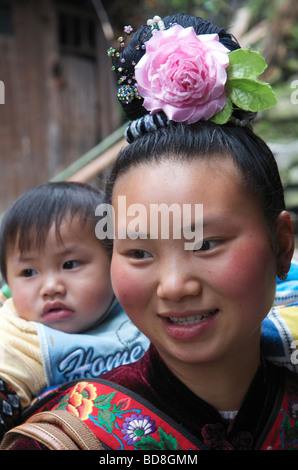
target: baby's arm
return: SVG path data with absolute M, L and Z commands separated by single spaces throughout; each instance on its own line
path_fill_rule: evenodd
M 0 442 L 5 434 L 10 428 L 14 427 L 19 417 L 21 411 L 19 398 L 16 392 L 6 383 L 0 378 Z
M 20 409 L 23 409 L 30 405 L 32 398 L 36 395 L 46 386 L 46 382 L 40 350 L 39 341 L 35 324 L 24 320 L 18 317 L 13 307 L 12 299 L 9 299 L 0 310 L 0 378 L 7 388 L 13 391 L 12 394 L 16 394 L 20 402 Z M 0 407 L 0 422 L 2 415 L 2 411 Z

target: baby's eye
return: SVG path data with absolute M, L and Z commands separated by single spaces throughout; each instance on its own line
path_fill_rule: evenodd
M 127 254 L 127 256 L 132 258 L 134 259 L 143 260 L 151 257 L 153 256 L 149 253 L 143 250 L 130 250 Z
M 63 269 L 70 270 L 77 268 L 79 265 L 80 264 L 79 261 L 73 260 L 68 260 L 70 261 L 66 261 L 63 265 Z
M 28 278 L 33 276 L 37 274 L 37 271 L 31 268 L 27 268 L 23 270 L 22 269 L 21 276 Z

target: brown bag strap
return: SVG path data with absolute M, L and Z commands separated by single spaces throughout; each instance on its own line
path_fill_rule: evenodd
M 82 420 L 73 414 L 64 410 L 47 411 L 36 414 L 32 416 L 24 423 L 14 428 L 7 432 L 0 446 L 0 450 L 8 450 L 13 447 L 15 443 L 19 440 L 20 435 L 25 436 L 36 440 L 51 450 L 104 450 L 103 446 L 90 429 Z
M 22 437 L 26 437 L 33 439 L 47 447 L 50 450 L 79 450 L 73 441 L 62 431 L 58 428 L 56 428 L 52 425 L 45 423 L 34 424 L 25 422 L 7 432 L 4 437 L 0 447 L 0 450 L 9 450 L 13 448 Z

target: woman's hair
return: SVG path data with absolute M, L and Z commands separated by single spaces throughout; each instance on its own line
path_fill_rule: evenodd
M 235 120 L 223 125 L 218 125 L 212 122 L 202 120 L 192 125 L 168 121 L 164 127 L 157 125 L 154 131 L 142 129 L 142 135 L 131 140 L 130 144 L 120 154 L 113 168 L 106 186 L 107 201 L 111 203 L 113 190 L 115 183 L 119 177 L 133 167 L 150 162 L 157 162 L 174 158 L 179 161 L 207 159 L 230 156 L 241 173 L 243 188 L 258 199 L 270 228 L 274 227 L 278 215 L 285 207 L 283 190 L 276 162 L 271 151 L 264 141 L 254 134 L 250 125 L 240 126 L 235 124 Z M 166 29 L 173 22 L 185 27 L 193 26 L 196 34 L 205 34 L 218 33 L 219 41 L 229 49 L 234 50 L 240 47 L 235 38 L 223 29 L 217 27 L 201 18 L 197 18 L 182 14 L 163 18 Z M 133 35 L 130 42 L 120 55 L 119 60 L 123 67 L 120 74 L 133 80 L 135 66 L 145 52 L 144 42 L 152 37 L 150 26 L 144 26 Z M 135 99 L 128 103 L 122 103 L 124 111 L 129 119 L 135 120 L 147 113 L 140 99 Z M 234 117 L 242 120 L 251 121 L 255 114 L 237 108 L 233 113 Z
M 118 178 L 130 169 L 143 164 L 156 163 L 168 160 L 190 161 L 222 157 L 231 157 L 242 176 L 242 186 L 244 190 L 258 199 L 270 228 L 274 226 L 278 214 L 285 209 L 284 195 L 279 173 L 275 159 L 271 151 L 264 141 L 253 133 L 251 129 L 247 127 L 243 128 L 232 124 L 217 125 L 209 121 L 201 121 L 191 125 L 187 125 L 180 123 L 172 123 L 168 126 L 147 134 L 127 146 L 120 154 L 111 172 L 106 185 L 106 192 L 107 202 L 111 203 L 114 186 Z
M 33 246 L 39 249 L 43 247 L 50 228 L 54 222 L 57 236 L 59 239 L 59 232 L 61 224 L 66 217 L 74 217 L 78 216 L 83 224 L 91 222 L 91 227 L 95 226 L 99 218 L 95 216 L 95 210 L 98 205 L 104 202 L 105 196 L 103 191 L 94 188 L 86 184 L 71 182 L 50 182 L 38 186 L 21 195 L 10 207 L 4 216 L 1 223 L 0 236 L 0 265 L 2 276 L 6 281 L 7 269 L 6 263 L 7 259 L 7 250 L 16 243 L 21 253 L 29 249 Z

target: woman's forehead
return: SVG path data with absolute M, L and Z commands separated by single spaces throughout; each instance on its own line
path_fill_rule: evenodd
M 239 190 L 241 189 L 243 180 L 240 170 L 231 157 L 226 155 L 219 155 L 215 154 L 210 157 L 182 160 L 175 160 L 170 156 L 166 159 L 162 159 L 158 162 L 154 161 L 143 162 L 139 165 L 129 168 L 125 173 L 120 175 L 117 180 L 114 187 L 113 195 L 118 194 L 124 191 L 129 191 L 137 196 L 139 190 L 146 190 L 155 189 L 161 192 L 171 187 L 176 193 L 178 200 L 179 194 L 175 189 L 178 183 L 184 182 L 185 186 L 192 191 L 197 188 L 196 179 L 203 175 L 205 180 L 214 181 L 214 179 L 222 180 L 222 184 L 227 184 L 227 180 L 239 184 Z M 151 196 L 154 197 L 153 191 Z
M 204 226 L 208 223 L 210 225 L 227 223 L 237 219 L 239 223 L 251 215 L 252 219 L 263 219 L 263 212 L 256 198 L 248 194 L 243 186 L 239 171 L 230 158 L 221 162 L 220 168 L 216 167 L 214 163 L 206 162 L 196 162 L 169 164 L 164 162 L 156 166 L 148 165 L 136 168 L 119 180 L 113 195 L 113 205 L 117 215 L 118 226 L 125 226 L 139 223 L 145 226 L 147 222 L 151 221 L 163 216 L 172 224 L 174 219 L 184 224 L 185 217 L 190 226 L 202 222 L 197 220 L 198 217 L 203 218 Z

